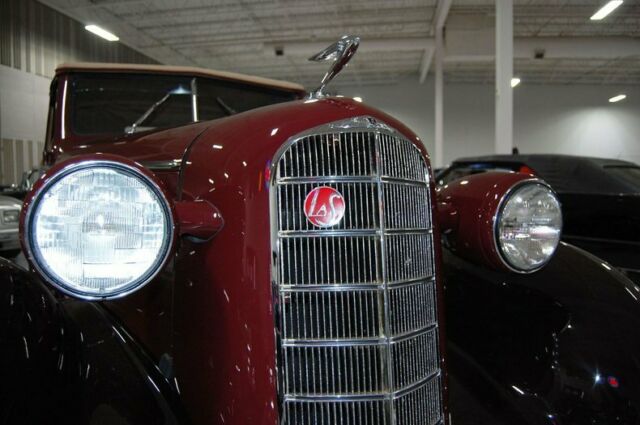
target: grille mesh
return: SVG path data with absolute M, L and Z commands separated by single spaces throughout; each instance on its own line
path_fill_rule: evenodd
M 355 126 L 333 125 L 293 140 L 276 159 L 272 194 L 275 250 L 275 287 L 278 307 L 279 395 L 282 401 L 282 423 L 289 425 L 323 424 L 360 425 L 392 425 L 435 424 L 442 422 L 441 386 L 435 301 L 436 297 L 431 214 L 427 167 L 421 154 L 411 142 L 386 126 L 354 121 Z M 317 228 L 306 219 L 303 209 L 305 196 L 318 186 L 329 186 L 339 191 L 345 199 L 345 214 L 339 224 L 329 228 Z

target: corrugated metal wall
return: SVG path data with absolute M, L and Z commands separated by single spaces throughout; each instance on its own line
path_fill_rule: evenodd
M 86 31 L 83 23 L 78 22 L 34 0 L 0 0 L 0 65 L 10 67 L 29 74 L 51 78 L 57 65 L 64 62 L 78 61 L 132 63 L 157 63 L 156 61 L 118 42 L 107 42 Z M 7 111 L 0 111 L 0 184 L 4 185 L 18 182 L 24 171 L 37 165 L 41 156 L 41 151 L 44 144 L 44 140 L 24 140 L 28 137 L 13 134 L 10 138 L 3 130 L 2 116 L 7 116 Z M 24 125 L 35 125 L 42 128 L 40 134 L 44 137 L 46 123 L 28 123 Z M 6 102 L 2 105 L 7 108 Z
M 107 42 L 86 31 L 84 25 L 34 0 L 0 0 L 0 64 L 47 77 L 52 77 L 55 67 L 62 62 L 77 61 L 132 63 L 158 63 L 146 56 L 118 42 Z

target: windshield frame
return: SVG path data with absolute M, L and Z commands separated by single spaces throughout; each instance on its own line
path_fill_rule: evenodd
M 271 92 L 275 95 L 287 97 L 292 101 L 304 97 L 304 92 L 296 89 L 289 89 L 222 78 L 216 78 L 209 75 L 196 73 L 190 74 L 167 72 L 143 72 L 128 70 L 117 71 L 103 70 L 80 71 L 67 71 L 56 75 L 60 82 L 58 92 L 55 96 L 57 101 L 53 121 L 60 124 L 54 136 L 49 150 L 50 154 L 63 151 L 63 147 L 70 148 L 74 146 L 82 148 L 94 143 L 114 141 L 122 139 L 136 138 L 142 135 L 168 129 L 191 125 L 204 121 L 200 121 L 201 116 L 198 103 L 198 80 L 205 80 L 218 81 L 223 84 L 260 91 Z M 96 133 L 84 134 L 74 131 L 73 124 L 73 109 L 71 87 L 74 77 L 86 75 L 105 75 L 124 76 L 123 75 L 182 77 L 186 80 L 191 82 L 191 100 L 190 104 L 192 121 L 176 126 L 149 129 L 128 134 L 124 131 L 117 133 Z

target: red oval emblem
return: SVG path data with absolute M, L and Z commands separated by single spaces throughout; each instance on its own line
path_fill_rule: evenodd
M 325 186 L 315 188 L 307 194 L 304 204 L 304 212 L 309 222 L 314 225 L 320 227 L 332 227 L 339 223 L 343 218 L 345 211 L 345 204 L 344 197 L 336 189 Z

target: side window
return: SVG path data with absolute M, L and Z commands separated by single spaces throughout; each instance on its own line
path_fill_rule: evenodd
M 220 118 L 260 107 L 288 101 L 296 99 L 295 94 L 286 91 L 282 91 L 245 84 L 213 79 L 199 78 L 197 84 L 197 89 L 198 117 L 200 121 Z

